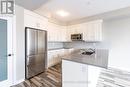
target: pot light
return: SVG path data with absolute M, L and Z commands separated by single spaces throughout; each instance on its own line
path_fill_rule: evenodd
M 56 14 L 62 17 L 65 17 L 69 15 L 69 13 L 65 11 L 61 10 L 59 11 L 57 11 Z

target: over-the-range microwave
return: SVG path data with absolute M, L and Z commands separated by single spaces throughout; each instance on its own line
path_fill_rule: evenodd
M 71 40 L 74 41 L 82 41 L 83 39 L 83 34 L 71 34 Z

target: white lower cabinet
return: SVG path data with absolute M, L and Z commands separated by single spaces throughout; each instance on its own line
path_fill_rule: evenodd
M 88 79 L 87 68 L 89 66 L 80 63 L 72 62 L 64 60 L 62 60 L 62 87 L 87 87 L 87 80 L 88 82 L 87 77 Z
M 99 77 L 101 70 L 101 68 L 93 66 L 88 65 L 88 87 L 96 87 Z
M 62 55 L 63 56 L 70 54 L 73 50 L 74 49 L 60 49 L 58 50 L 52 50 L 48 51 L 47 65 L 47 67 L 50 67 L 56 64 L 61 62 Z
M 54 65 L 58 63 L 59 61 L 60 63 L 59 51 L 57 50 L 52 50 L 54 51 L 49 51 L 48 54 L 48 58 L 47 67 L 53 66 Z
M 62 87 L 96 87 L 98 79 L 100 74 L 101 68 L 85 64 L 74 62 L 66 60 L 62 60 Z

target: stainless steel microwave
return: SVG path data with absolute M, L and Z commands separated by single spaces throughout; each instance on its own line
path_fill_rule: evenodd
M 81 34 L 71 34 L 71 40 L 74 41 L 79 41 L 83 40 L 83 35 Z

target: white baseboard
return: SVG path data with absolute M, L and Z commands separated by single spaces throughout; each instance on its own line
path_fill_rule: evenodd
M 20 83 L 26 80 L 24 79 L 20 79 L 22 80 L 15 81 L 13 85 L 19 84 Z

